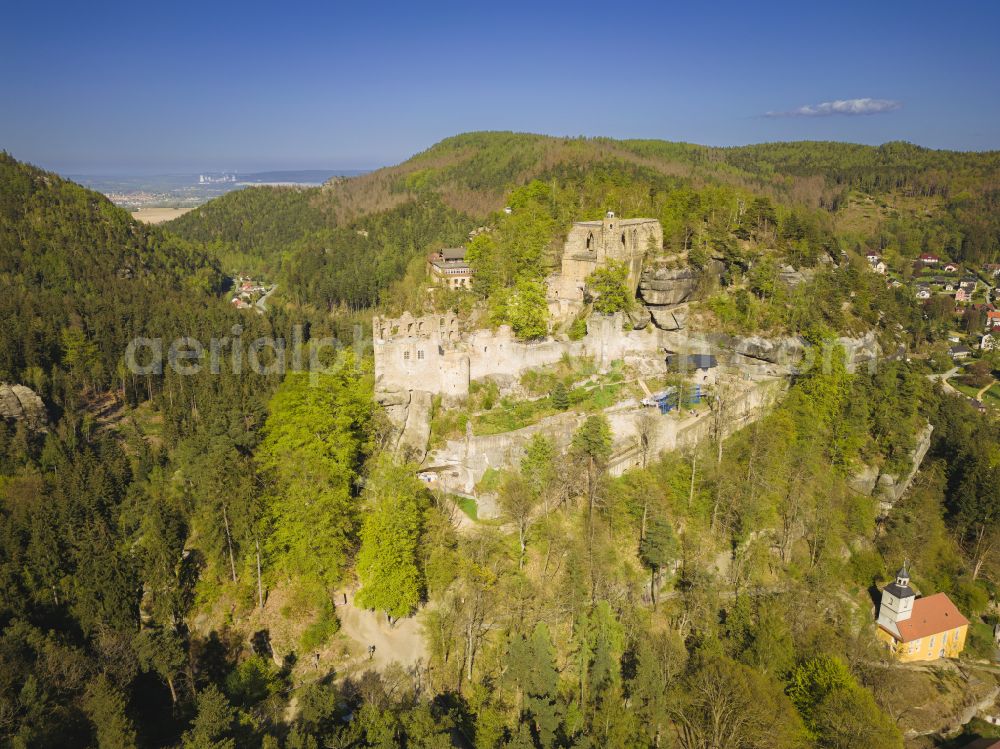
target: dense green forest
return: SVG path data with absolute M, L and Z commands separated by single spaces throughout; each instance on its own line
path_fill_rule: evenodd
M 481 305 L 528 338 L 538 336 L 539 290 L 569 223 L 614 209 L 622 216 L 653 215 L 666 230 L 659 260 L 683 254 L 693 266 L 722 262 L 724 289 L 704 302 L 718 324 L 739 331 L 794 332 L 817 344 L 870 330 L 915 346 L 941 337 L 946 325 L 840 252 L 880 245 L 910 257 L 930 246 L 960 261 L 997 259 L 995 156 L 937 153 L 906 145 L 779 144 L 738 149 L 503 134 L 472 134 L 449 139 L 397 167 L 314 190 L 259 188 L 228 194 L 160 229 L 143 226 L 100 196 L 3 155 L 0 170 L 0 381 L 28 384 L 44 398 L 51 424 L 45 433 L 0 419 L 0 745 L 15 747 L 506 747 L 900 747 L 908 700 L 928 687 L 915 672 L 892 671 L 871 634 L 871 592 L 907 557 L 921 592 L 946 591 L 973 623 L 968 650 L 973 658 L 992 654 L 989 608 L 1000 566 L 1000 436 L 996 422 L 940 390 L 921 361 L 886 362 L 874 373 L 850 374 L 838 363 L 797 376 L 772 412 L 723 441 L 709 438 L 696 449 L 650 456 L 645 467 L 612 478 L 610 425 L 598 411 L 582 422 L 564 451 L 543 436 L 532 439 L 520 468 L 495 475 L 502 518 L 458 530 L 452 504 L 390 455 L 386 418 L 372 399 L 372 361 L 364 348 L 331 352 L 324 375 L 259 373 L 224 365 L 219 373 L 132 375 L 122 363 L 127 341 L 136 336 L 291 340 L 293 324 L 303 324 L 305 341 L 347 332 L 359 315 L 417 303 Z M 356 603 L 401 626 L 416 617 L 427 654 L 417 668 L 370 669 L 339 649 L 343 595 L 357 587 Z M 934 426 L 932 446 L 914 488 L 881 520 L 876 500 L 851 489 L 850 477 L 863 465 L 898 474 L 908 469 L 916 435 L 928 421 Z M 419 291 L 427 251 L 464 241 L 481 280 L 471 294 L 426 299 Z M 840 221 L 855 191 L 938 200 L 929 216 L 849 226 Z M 226 303 L 224 272 L 246 267 L 273 273 L 285 301 L 264 315 L 241 314 Z M 619 268 L 599 277 L 607 312 L 621 307 Z M 810 281 L 791 289 L 777 278 L 782 264 L 817 270 Z

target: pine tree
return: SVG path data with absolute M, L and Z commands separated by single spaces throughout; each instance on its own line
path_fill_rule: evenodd
M 570 404 L 568 391 L 565 385 L 562 381 L 557 381 L 552 391 L 551 396 L 553 406 L 559 410 L 564 411 L 568 409 Z
M 126 713 L 126 702 L 121 692 L 117 690 L 105 674 L 100 674 L 87 688 L 84 700 L 84 707 L 96 731 L 98 749 L 134 749 L 136 745 L 136 733 L 131 721 Z
M 677 552 L 677 541 L 669 521 L 659 516 L 654 516 L 648 524 L 647 531 L 640 545 L 639 551 L 640 557 L 645 565 L 651 570 L 651 593 L 654 606 L 656 605 L 656 596 L 659 585 L 660 574 L 663 567 L 673 561 Z
M 198 707 L 197 714 L 190 729 L 183 734 L 182 741 L 183 749 L 235 749 L 235 740 L 231 735 L 236 716 L 236 712 L 222 692 L 213 684 L 198 695 L 197 703 Z

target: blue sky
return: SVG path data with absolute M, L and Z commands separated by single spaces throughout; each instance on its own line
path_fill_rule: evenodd
M 213 169 L 364 168 L 395 163 L 449 135 L 472 130 L 497 129 L 572 135 L 657 138 L 720 145 L 801 139 L 830 139 L 872 143 L 901 139 L 936 148 L 1000 149 L 1000 3 L 813 3 L 715 2 L 409 3 L 183 2 L 166 3 L 8 3 L 0 40 L 0 149 L 48 168 L 70 173 L 184 172 Z

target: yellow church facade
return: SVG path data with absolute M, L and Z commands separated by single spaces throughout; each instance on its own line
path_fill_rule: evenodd
M 886 644 L 890 651 L 902 662 L 925 661 L 957 657 L 964 649 L 969 622 L 943 592 L 919 598 L 909 586 L 909 576 L 905 565 L 898 573 L 894 582 L 886 586 L 883 591 L 876 632 L 877 638 Z

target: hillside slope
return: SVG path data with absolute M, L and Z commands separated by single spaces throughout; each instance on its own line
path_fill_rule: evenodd
M 127 340 L 148 330 L 154 317 L 168 315 L 176 305 L 203 305 L 214 299 L 223 279 L 216 262 L 203 249 L 157 228 L 141 224 L 101 195 L 0 153 L 0 285 L 6 290 L 0 297 L 0 381 L 29 382 L 44 391 L 52 379 L 52 369 L 74 370 L 81 380 L 96 384 L 107 383 L 113 375 Z
M 188 240 L 208 243 L 230 265 L 255 265 L 276 276 L 281 270 L 302 277 L 304 268 L 313 269 L 321 252 L 338 261 L 354 250 L 341 248 L 327 233 L 335 229 L 369 230 L 361 223 L 394 224 L 399 212 L 425 211 L 431 223 L 446 223 L 449 229 L 421 233 L 419 246 L 391 263 L 393 270 L 380 276 L 380 287 L 400 277 L 410 260 L 431 247 L 464 240 L 451 227 L 479 225 L 510 202 L 512 191 L 537 179 L 570 193 L 573 212 L 556 220 L 569 221 L 611 209 L 622 215 L 652 215 L 664 222 L 669 246 L 685 250 L 692 231 L 728 213 L 733 226 L 753 199 L 765 197 L 785 212 L 800 211 L 842 233 L 852 247 L 896 247 L 904 257 L 935 250 L 957 261 L 988 262 L 1000 252 L 1000 154 L 936 151 L 898 142 L 877 147 L 827 142 L 776 143 L 734 148 L 714 148 L 666 141 L 563 138 L 504 132 L 481 132 L 450 137 L 398 165 L 313 189 L 257 188 L 223 196 L 165 225 Z M 877 196 L 887 207 L 888 219 L 859 224 L 849 210 L 851 193 Z M 370 304 L 380 296 L 370 289 L 361 295 L 339 287 L 300 300 L 323 306 Z M 895 221 L 895 201 L 917 203 L 918 221 Z M 696 194 L 682 206 L 674 205 L 681 187 Z M 668 223 L 678 215 L 690 225 L 677 228 L 672 238 Z M 391 253 L 396 250 L 375 245 L 366 250 L 367 255 Z M 552 241 L 567 228 L 560 224 Z

